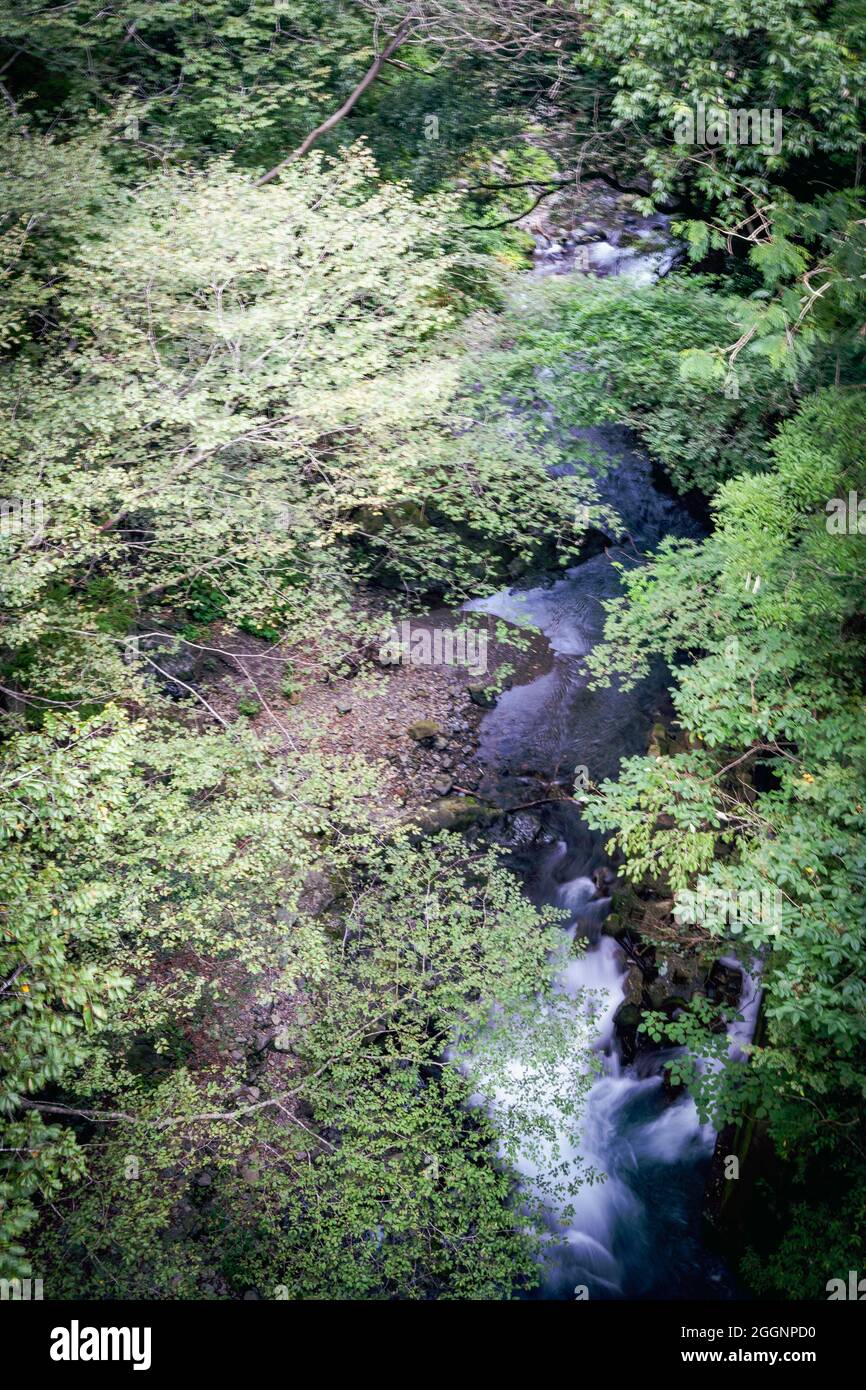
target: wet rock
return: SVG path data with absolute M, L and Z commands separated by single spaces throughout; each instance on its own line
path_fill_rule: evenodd
M 451 780 L 447 778 L 441 778 L 434 781 L 432 785 L 432 789 L 437 796 L 443 797 L 447 797 L 453 789 L 453 784 Z
M 488 806 L 471 797 L 448 797 L 427 807 L 413 815 L 413 822 L 423 834 L 434 834 L 441 830 L 463 830 L 475 825 L 485 824 L 498 818 L 501 813 L 496 807 Z
M 665 951 L 662 955 L 656 950 L 657 975 L 646 988 L 646 998 L 650 1008 L 664 1012 L 670 1016 L 686 1006 L 697 989 L 703 974 L 699 958 Z
M 473 704 L 482 708 L 487 709 L 493 708 L 496 703 L 496 696 L 487 690 L 486 687 L 478 683 L 472 683 L 466 686 L 469 697 Z
M 624 996 L 623 1005 L 629 1005 L 639 1010 L 642 1002 L 644 983 L 643 972 L 635 962 L 629 961 L 624 984 Z
M 419 720 L 410 725 L 407 730 L 408 737 L 416 742 L 432 745 L 433 741 L 438 737 L 442 737 L 439 725 L 434 720 Z
M 704 968 L 699 956 L 670 952 L 665 955 L 665 963 L 667 967 L 667 975 L 676 993 L 690 999 L 703 982 Z
M 624 1001 L 617 1010 L 614 1016 L 614 1029 L 623 1062 L 627 1064 L 634 1060 L 637 1050 L 638 1035 L 637 1030 L 642 1018 L 641 1009 L 634 1004 Z
M 497 837 L 498 841 L 504 845 L 519 848 L 533 843 L 537 838 L 542 827 L 542 823 L 539 817 L 529 812 L 521 811 L 506 818 L 502 831 Z
M 637 1028 L 641 1021 L 641 1009 L 636 1005 L 623 1002 L 618 1008 L 614 1017 L 614 1024 L 617 1031 L 622 1031 Z
M 667 732 L 664 724 L 660 722 L 655 722 L 652 727 L 647 748 L 648 755 L 659 759 L 667 752 L 669 746 Z
M 663 1007 L 671 992 L 671 988 L 667 979 L 660 976 L 649 984 L 646 991 L 649 1007 L 654 1010 L 662 1010 Z
M 739 1003 L 743 986 L 743 973 L 740 969 L 726 965 L 719 961 L 715 961 L 707 977 L 707 994 L 710 999 L 731 1008 L 736 1008 Z
M 592 899 L 601 899 L 610 897 L 616 876 L 613 870 L 608 865 L 601 865 L 592 872 L 592 879 L 595 885 L 595 892 Z
M 669 1018 L 673 1017 L 683 1009 L 688 1008 L 688 1002 L 682 995 L 670 994 L 664 1000 L 662 1006 L 662 1010 Z

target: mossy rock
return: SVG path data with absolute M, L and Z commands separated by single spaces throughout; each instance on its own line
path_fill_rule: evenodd
M 498 818 L 501 813 L 499 809 L 485 804 L 472 797 L 446 797 L 413 814 L 412 823 L 417 826 L 422 834 L 433 834 L 445 830 L 462 831 L 474 825 L 490 823 Z
M 488 709 L 495 707 L 497 696 L 480 683 L 472 683 L 467 686 L 467 691 L 469 695 L 470 701 L 481 708 Z
M 618 1033 L 636 1030 L 642 1020 L 642 1010 L 636 1005 L 624 1002 L 617 1010 L 614 1016 L 614 1025 Z
M 659 758 L 669 751 L 669 740 L 665 725 L 660 722 L 655 722 L 652 727 L 647 748 L 648 756 Z
M 432 720 L 419 720 L 408 726 L 407 732 L 410 739 L 417 742 L 422 742 L 440 737 L 442 732 L 438 724 Z

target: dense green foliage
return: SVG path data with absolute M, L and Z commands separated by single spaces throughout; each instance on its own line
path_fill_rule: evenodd
M 18 1116 L 7 1127 L 6 1267 L 19 1267 L 34 1191 L 48 1198 L 83 1169 L 72 1131 L 44 1121 L 27 1098 L 62 1078 L 64 1099 L 53 1113 L 85 1121 L 92 1112 L 120 1131 L 88 1151 L 92 1182 L 68 1199 L 62 1232 L 47 1238 L 52 1269 L 66 1270 L 67 1290 L 92 1296 L 179 1297 L 288 1287 L 288 1296 L 501 1295 L 532 1266 L 508 1209 L 509 1175 L 489 1162 L 490 1122 L 463 1113 L 474 1071 L 441 1066 L 443 1046 L 473 1037 L 496 998 L 502 1028 L 546 986 L 552 968 L 544 922 L 490 855 L 469 855 L 458 838 L 417 847 L 371 824 L 364 809 L 373 769 L 314 757 L 283 762 L 281 794 L 263 757 L 274 753 L 249 734 L 199 733 L 131 721 L 110 707 L 86 722 L 49 718 L 42 732 L 12 738 L 3 772 L 9 807 L 4 816 L 4 1113 Z M 276 1064 L 251 1091 L 231 1045 L 245 1012 L 276 999 L 291 999 Z M 583 1054 L 578 1014 L 553 1010 L 532 1030 L 537 1067 L 569 1050 L 578 1074 Z M 190 1245 L 188 1187 L 206 1171 L 215 1188 Z M 522 1112 L 513 1132 L 529 1143 L 548 1132 L 553 1117 Z M 312 879 L 325 877 L 327 911 L 312 915 L 304 896 Z M 577 1073 L 562 1092 L 562 1106 L 573 1107 L 582 1085 Z M 313 1206 L 320 1213 L 314 1232 L 302 1215 Z
M 262 163 L 284 151 L 286 141 L 297 140 L 330 109 L 334 97 L 360 77 L 370 45 L 365 15 L 339 5 L 322 32 L 323 9 L 317 0 L 301 0 L 282 11 L 275 5 L 240 5 L 231 0 L 180 1 L 160 0 L 146 6 L 125 3 L 97 12 L 82 2 L 59 8 L 4 4 L 3 27 L 7 47 L 17 52 L 15 85 L 22 95 L 21 109 L 40 123 L 59 114 L 71 122 L 85 121 L 94 114 L 110 117 L 112 141 L 125 143 L 116 153 L 134 157 L 169 151 L 184 155 L 231 150 L 247 163 Z
M 772 469 L 727 483 L 716 496 L 714 533 L 705 543 L 667 542 L 647 568 L 624 576 L 627 597 L 611 605 L 606 644 L 592 652 L 591 665 L 605 679 L 615 670 L 631 680 L 658 651 L 679 667 L 673 697 L 680 723 L 693 737 L 693 751 L 632 761 L 587 812 L 624 849 L 629 874 L 663 873 L 676 890 L 693 884 L 708 902 L 720 890 L 756 907 L 778 896 L 779 910 L 740 913 L 732 945 L 763 962 L 766 1034 L 747 1068 L 692 1073 L 702 1108 L 722 1123 L 746 1113 L 764 1122 L 779 1150 L 797 1164 L 800 1178 L 821 1192 L 831 1152 L 835 1184 L 861 1192 L 866 1033 L 866 905 L 864 901 L 866 774 L 864 655 L 864 533 L 831 530 L 826 502 L 866 491 L 865 406 L 859 394 L 827 390 L 813 396 L 772 441 Z M 707 928 L 730 943 L 731 923 L 709 915 Z M 713 1041 L 696 1028 L 690 1038 L 697 1057 Z
M 756 1292 L 813 1293 L 807 1252 L 819 1228 L 845 1268 L 863 1259 L 847 1235 L 863 1223 L 866 1030 L 864 568 L 866 204 L 862 183 L 865 14 L 857 0 L 636 1 L 452 0 L 249 3 L 214 0 L 0 5 L 3 172 L 0 224 L 0 462 L 3 497 L 39 507 L 0 529 L 0 788 L 0 1276 L 52 1271 L 51 1297 L 509 1298 L 535 1278 L 537 1242 L 514 1176 L 517 1150 L 543 1161 L 555 1131 L 578 1127 L 589 1066 L 584 1012 L 555 993 L 556 915 L 533 908 L 497 855 L 454 833 L 423 838 L 377 799 L 377 762 L 333 753 L 315 735 L 300 751 L 246 670 L 231 711 L 208 698 L 207 661 L 241 632 L 267 639 L 287 700 L 318 678 L 362 667 L 388 606 L 484 594 L 523 570 L 572 564 L 588 509 L 597 529 L 617 533 L 567 428 L 627 422 L 678 490 L 706 500 L 713 526 L 705 541 L 670 541 L 624 580 L 591 663 L 596 681 L 632 681 L 664 657 L 686 751 L 632 760 L 586 806 L 636 882 L 651 877 L 677 893 L 780 894 L 781 916 L 699 926 L 762 968 L 767 999 L 748 1066 L 701 1067 L 721 1052 L 714 1019 L 699 1006 L 649 1028 L 688 1048 L 675 1065 L 714 1120 L 760 1129 L 776 1156 L 772 1235 L 742 1263 Z M 567 184 L 577 200 L 600 179 L 639 211 L 670 210 L 688 255 L 678 272 L 655 286 L 577 278 L 526 285 L 528 233 L 515 224 Z M 674 132 L 698 107 L 782 113 L 778 140 L 683 144 Z M 472 1097 L 493 1094 L 520 1047 L 521 1097 L 488 1113 Z M 555 1166 L 540 1177 L 564 1202 L 581 1177 Z M 289 156 L 332 115 L 303 158 Z
M 517 293 L 502 326 L 502 351 L 489 362 L 491 400 L 506 390 L 512 399 L 553 410 L 561 428 L 612 422 L 632 424 L 681 491 L 696 486 L 709 493 L 721 481 L 745 469 L 760 469 L 766 459 L 773 422 L 796 407 L 796 396 L 783 371 L 765 358 L 753 359 L 736 399 L 706 388 L 706 382 L 681 374 L 681 366 L 706 343 L 736 334 L 744 301 L 715 293 L 697 278 L 676 276 L 663 288 L 637 288 L 624 279 L 591 282 L 547 281 L 539 291 Z

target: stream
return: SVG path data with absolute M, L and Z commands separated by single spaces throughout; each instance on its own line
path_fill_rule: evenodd
M 670 1051 L 639 1049 L 633 1063 L 623 1064 L 614 1037 L 614 1015 L 625 994 L 626 954 L 601 928 L 612 901 L 599 896 L 591 874 L 606 861 L 602 838 L 585 824 L 575 801 L 554 801 L 511 816 L 511 860 L 533 900 L 566 909 L 565 931 L 586 939 L 586 949 L 559 972 L 556 988 L 578 999 L 591 990 L 598 1004 L 593 1026 L 601 1071 L 588 1093 L 577 1148 L 564 1133 L 558 1136 L 559 1156 L 575 1171 L 588 1166 L 607 1176 L 603 1182 L 582 1186 L 567 1208 L 547 1199 L 545 1250 L 540 1288 L 530 1296 L 545 1299 L 732 1298 L 743 1294 L 723 1260 L 703 1243 L 701 1225 L 702 1198 L 716 1136 L 712 1126 L 700 1123 L 693 1101 L 685 1094 L 671 1100 L 660 1074 Z M 482 794 L 510 807 L 538 796 L 539 779 L 568 781 L 582 767 L 594 783 L 616 776 L 622 759 L 645 752 L 649 730 L 665 700 L 668 677 L 662 666 L 632 691 L 590 690 L 582 659 L 603 633 L 602 601 L 619 592 L 615 559 L 639 565 L 665 536 L 701 536 L 701 529 L 682 503 L 657 486 L 650 460 L 636 448 L 626 428 L 608 427 L 572 431 L 576 451 L 588 443 L 603 454 L 609 465 L 598 479 L 601 500 L 617 510 L 626 532 L 620 541 L 557 577 L 504 591 L 466 606 L 504 619 L 530 619 L 547 638 L 554 657 L 548 672 L 504 692 L 481 723 L 479 758 L 484 771 Z M 650 251 L 619 255 L 615 231 L 607 240 L 593 242 L 577 268 L 597 274 L 626 273 L 645 283 L 667 269 L 673 257 L 654 241 Z M 746 972 L 741 1003 L 743 1018 L 729 1032 L 731 1052 L 751 1036 L 759 999 L 758 987 Z M 570 272 L 575 269 L 575 242 L 540 248 L 537 274 Z M 632 241 L 659 237 L 665 218 L 637 222 Z M 532 1191 L 537 1170 L 528 1153 L 516 1163 L 526 1192 Z

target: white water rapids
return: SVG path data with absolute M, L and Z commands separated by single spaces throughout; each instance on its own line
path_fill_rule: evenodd
M 686 1093 L 671 1099 L 662 1082 L 663 1063 L 672 1053 L 640 1048 L 633 1063 L 622 1065 L 614 1039 L 614 1015 L 624 996 L 626 954 L 601 928 L 611 900 L 598 898 L 590 874 L 606 860 L 600 838 L 585 825 L 574 802 L 556 802 L 536 814 L 543 832 L 516 848 L 513 859 L 533 898 L 568 910 L 568 935 L 586 937 L 586 950 L 570 959 L 557 976 L 557 988 L 577 1002 L 592 997 L 594 1046 L 602 1067 L 585 1100 L 577 1142 L 563 1129 L 541 1158 L 564 1163 L 574 1175 L 588 1169 L 604 1175 L 604 1181 L 583 1184 L 572 1198 L 551 1199 L 539 1185 L 539 1152 L 519 1154 L 516 1162 L 525 1195 L 538 1197 L 544 1207 L 545 1249 L 540 1297 L 548 1299 L 589 1298 L 725 1298 L 739 1293 L 722 1259 L 705 1247 L 701 1232 L 701 1202 L 715 1135 Z M 524 614 L 546 635 L 555 657 L 550 671 L 504 692 L 482 723 L 480 757 L 486 769 L 484 792 L 511 806 L 532 799 L 531 777 L 558 777 L 583 764 L 594 782 L 616 775 L 623 757 L 645 752 L 647 733 L 669 678 L 661 669 L 633 691 L 590 690 L 581 659 L 601 634 L 604 617 L 600 601 L 618 592 L 614 547 L 533 588 L 514 588 L 467 606 L 511 620 Z M 651 551 L 665 535 L 697 535 L 700 531 L 682 504 L 655 486 L 649 461 L 634 449 L 626 430 L 607 427 L 572 432 L 604 451 L 612 467 L 598 482 L 603 500 L 616 508 L 627 529 L 630 562 Z M 741 1020 L 730 1029 L 730 1052 L 736 1057 L 752 1035 L 759 1002 L 759 988 L 745 971 Z M 594 243 L 591 255 L 595 272 L 653 274 L 659 263 L 631 254 L 625 264 L 606 243 Z M 528 1079 L 518 1058 L 485 1099 L 493 1116 L 518 1098 Z M 543 273 L 573 268 L 568 256 L 555 267 L 546 262 Z

